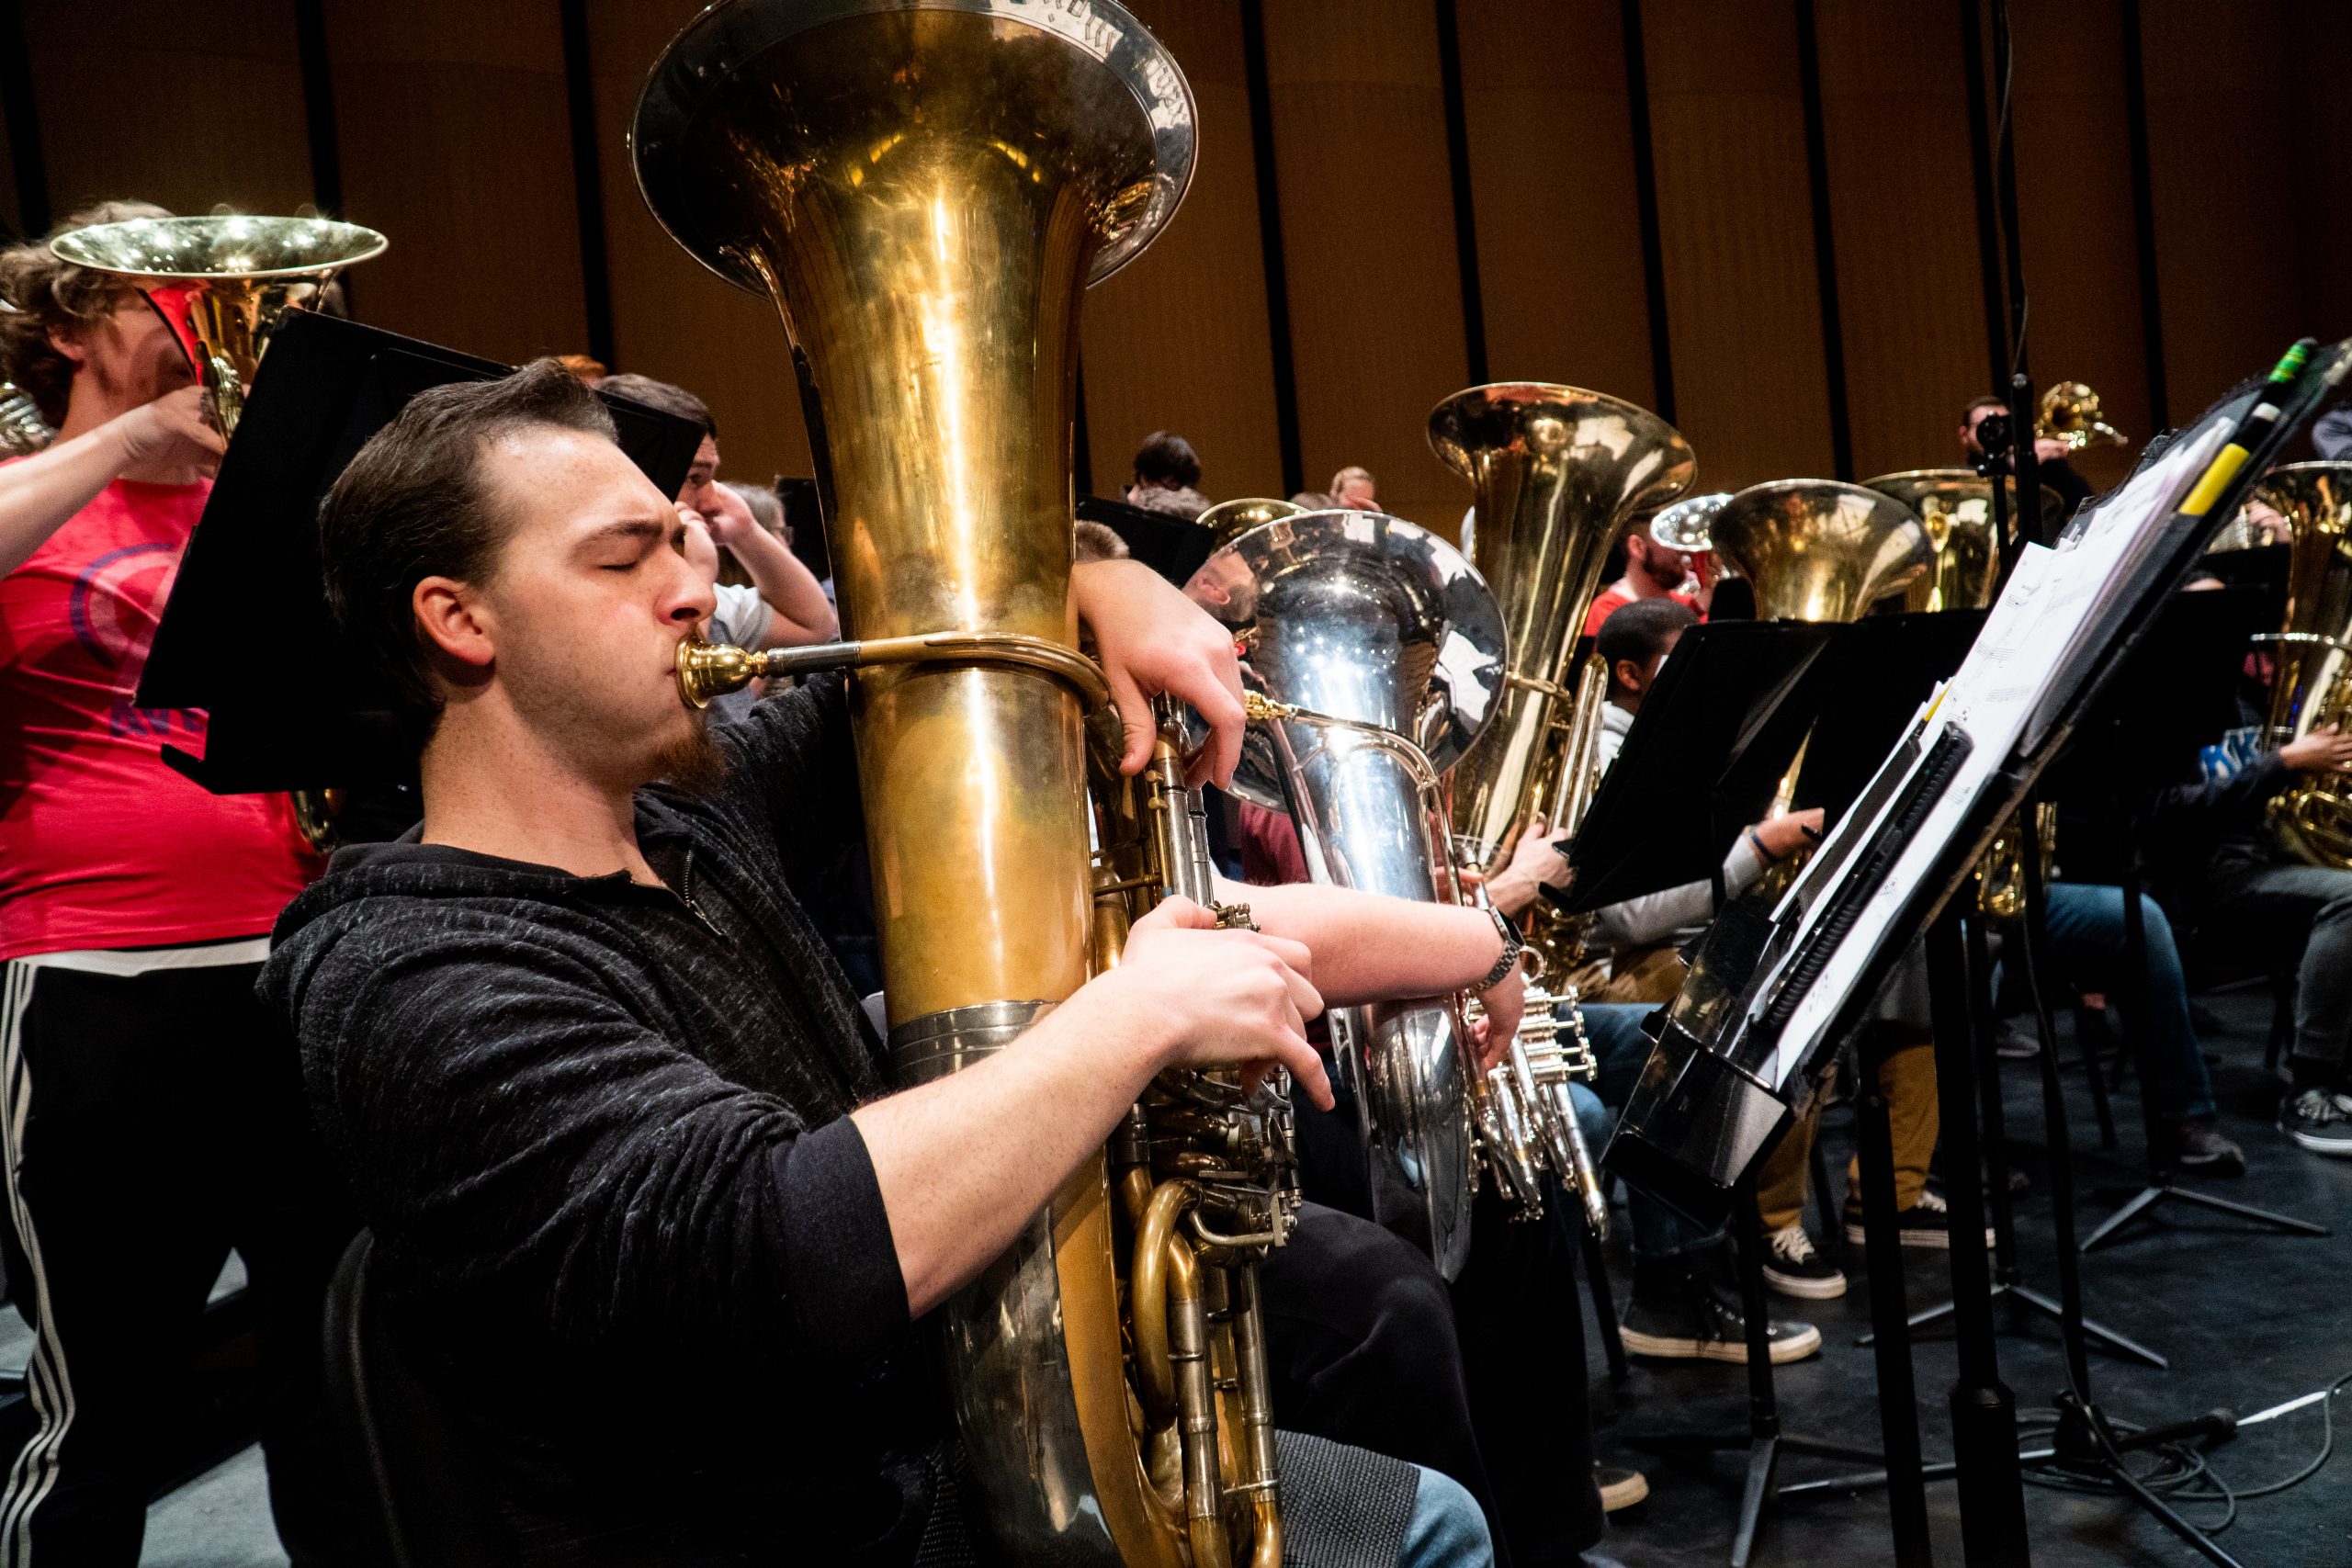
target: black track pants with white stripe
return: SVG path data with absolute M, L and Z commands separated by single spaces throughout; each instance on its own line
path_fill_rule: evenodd
M 127 1568 L 138 1561 L 149 1494 L 159 1482 L 157 1439 L 180 1393 L 209 1289 L 232 1246 L 245 1260 L 258 1318 L 271 1499 L 281 1536 L 297 1565 L 350 1561 L 336 1537 L 356 1517 L 320 1396 L 318 1361 L 323 1286 L 348 1228 L 306 1132 L 291 1043 L 253 996 L 254 965 L 170 970 L 125 978 L 7 962 L 0 971 L 0 1122 L 6 1138 L 10 1292 L 38 1337 L 27 1377 L 40 1427 L 11 1465 L 0 1501 L 0 1568 Z

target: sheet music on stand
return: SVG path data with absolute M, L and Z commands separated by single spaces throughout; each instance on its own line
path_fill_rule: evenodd
M 2146 623 L 2227 509 L 2211 504 L 2238 493 L 2297 421 L 2282 418 L 2262 434 L 2255 462 L 2232 463 L 2252 394 L 2206 417 L 2128 483 L 2082 513 L 2055 548 L 2028 545 L 1959 671 L 1928 703 L 1878 773 L 1771 913 L 1768 931 L 1713 932 L 1674 1004 L 1604 1163 L 1699 1219 L 1710 1218 L 1788 1118 L 1810 1065 L 1868 1003 L 1902 951 L 1959 883 L 1992 832 L 2045 762 L 2092 686 Z M 2324 354 L 2289 402 L 2305 418 L 2320 397 L 2321 367 L 2340 379 L 2348 356 L 2342 346 Z

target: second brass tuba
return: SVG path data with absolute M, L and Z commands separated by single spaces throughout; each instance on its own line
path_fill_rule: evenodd
M 681 687 L 694 696 L 763 670 L 854 667 L 852 712 L 876 897 L 893 1076 L 916 1084 L 964 1068 L 999 1049 L 1115 955 L 1136 896 L 1201 890 L 1165 734 L 1149 781 L 1125 780 L 1092 816 L 1083 721 L 1103 700 L 1102 677 L 1075 647 L 1071 455 L 1078 321 L 1083 288 L 1133 258 L 1173 213 L 1193 168 L 1194 103 L 1178 64 L 1135 18 L 1110 0 L 719 0 L 674 38 L 646 82 L 631 135 L 639 184 L 656 218 L 697 260 L 778 308 L 802 388 L 849 643 L 779 656 L 681 648 Z M 1282 1547 L 1253 1261 L 1285 1235 L 1291 1215 L 1280 1172 L 1289 1136 L 1280 1104 L 1243 1095 L 1236 1075 L 1165 1073 L 1116 1142 L 1080 1168 L 1011 1248 L 943 1309 L 948 1369 L 986 1528 L 1007 1561 L 1147 1568 L 1276 1568 Z
M 2265 742 L 2275 749 L 2332 724 L 2352 726 L 2352 463 L 2306 462 L 2274 468 L 2256 490 L 2256 497 L 2288 518 L 2291 530 L 2287 612 L 2282 631 L 2262 639 L 2272 647 L 2278 660 Z M 2342 774 L 2304 776 L 2272 798 L 2267 808 L 2269 828 L 2284 849 L 2310 864 L 2352 868 L 2352 795 Z
M 1500 684 L 1504 634 L 1492 596 L 1456 550 L 1419 527 L 1378 513 L 1327 510 L 1275 519 L 1242 535 L 1204 562 L 1186 590 L 1246 643 L 1252 724 L 1234 787 L 1246 800 L 1289 814 L 1313 881 L 1427 902 L 1459 902 L 1440 778 L 1487 722 Z M 1472 1121 L 1478 1085 L 1461 1001 L 1450 997 L 1329 1010 L 1334 1064 L 1358 1104 L 1374 1220 L 1427 1251 L 1442 1275 L 1454 1278 L 1467 1256 L 1478 1166 Z

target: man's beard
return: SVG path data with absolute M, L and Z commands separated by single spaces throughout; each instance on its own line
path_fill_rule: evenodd
M 707 796 L 715 793 L 727 778 L 729 767 L 727 753 L 712 737 L 705 716 L 697 715 L 695 724 L 683 736 L 662 750 L 658 759 L 659 780 L 689 795 Z

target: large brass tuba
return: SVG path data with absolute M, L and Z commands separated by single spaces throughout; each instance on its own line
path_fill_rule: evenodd
M 1186 590 L 1249 646 L 1247 673 L 1255 716 L 1234 787 L 1245 798 L 1291 816 L 1313 881 L 1425 901 L 1459 902 L 1440 779 L 1488 718 L 1501 680 L 1504 634 L 1493 598 L 1458 551 L 1419 527 L 1377 513 L 1325 511 L 1277 518 L 1240 536 L 1204 562 Z M 1477 1170 L 1471 1122 L 1476 1082 L 1460 1001 L 1448 998 L 1329 1010 L 1336 1067 L 1355 1099 L 1367 1156 L 1374 1218 L 1428 1252 L 1442 1275 L 1455 1277 L 1467 1255 Z
M 1496 717 L 1453 773 L 1453 829 L 1465 866 L 1484 872 L 1505 864 L 1527 819 L 1543 807 L 1544 764 L 1555 723 L 1566 719 L 1574 653 L 1611 542 L 1632 516 L 1675 501 L 1690 485 L 1696 461 L 1679 433 L 1646 411 L 1611 397 L 1560 384 L 1514 383 L 1471 388 L 1442 401 L 1429 418 L 1430 440 L 1439 457 L 1474 486 L 1476 532 L 1473 559 L 1503 609 L 1510 654 L 1506 687 Z
M 631 135 L 640 190 L 672 236 L 727 280 L 775 300 L 791 343 L 815 447 L 849 644 L 779 659 L 682 649 L 682 685 L 701 692 L 762 669 L 854 665 L 854 717 L 884 964 L 892 1067 L 900 1082 L 925 1082 L 998 1049 L 1114 955 L 1138 882 L 1188 891 L 1170 746 L 1163 737 L 1148 799 L 1109 795 L 1091 852 L 1083 714 L 1102 698 L 1101 676 L 1078 652 L 1070 585 L 1073 388 L 1081 291 L 1136 254 L 1174 212 L 1193 161 L 1193 100 L 1178 65 L 1131 15 L 1105 0 L 720 0 L 679 33 L 651 71 Z M 1174 1568 L 1278 1563 L 1281 1540 L 1253 1263 L 1290 1222 L 1277 1170 L 1288 1139 L 1279 1101 L 1244 1100 L 1232 1075 L 1170 1074 L 1104 1155 L 1087 1161 L 1011 1249 L 946 1308 L 947 1359 L 987 1525 L 1009 1561 Z
M 213 422 L 224 435 L 232 434 L 270 334 L 288 309 L 306 304 L 343 269 L 383 254 L 389 242 L 375 231 L 331 219 L 232 215 L 142 219 L 82 228 L 56 237 L 50 247 L 62 260 L 84 268 L 118 275 L 141 293 L 174 333 L 206 393 Z
M 2277 748 L 2332 724 L 2352 727 L 2352 463 L 2308 462 L 2276 468 L 2261 482 L 2255 496 L 2287 518 L 2292 530 L 2284 629 L 2267 640 L 2274 647 L 2277 662 L 2266 741 Z M 2273 797 L 2267 807 L 2268 824 L 2283 848 L 2311 864 L 2352 868 L 2352 799 L 2340 774 L 2307 776 Z

